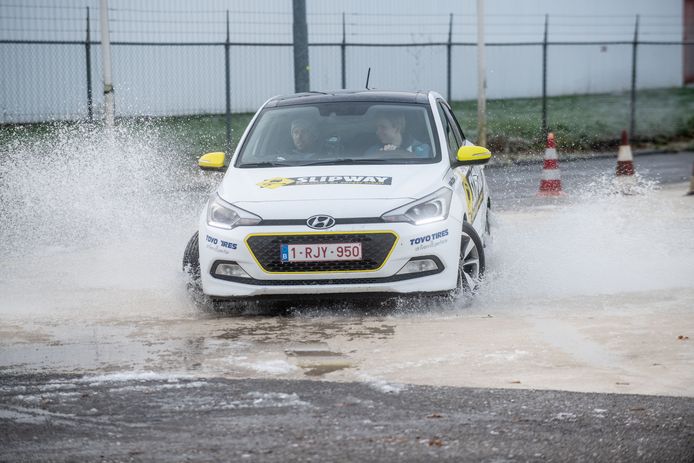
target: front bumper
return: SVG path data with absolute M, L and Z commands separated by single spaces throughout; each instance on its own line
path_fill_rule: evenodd
M 334 294 L 381 293 L 385 294 L 436 293 L 455 288 L 457 281 L 461 223 L 452 216 L 445 221 L 419 226 L 403 223 L 377 223 L 338 225 L 327 232 L 318 232 L 303 225 L 296 225 L 239 227 L 232 230 L 222 230 L 210 227 L 202 216 L 200 223 L 199 246 L 202 285 L 204 294 L 219 298 L 253 297 L 269 295 Z M 278 259 L 282 242 L 322 242 L 331 236 L 353 236 L 356 241 L 371 236 L 393 236 L 392 244 L 381 239 L 378 243 L 391 248 L 382 250 L 383 259 L 369 265 L 354 266 L 341 264 L 322 266 L 284 267 L 276 262 L 268 262 L 268 251 L 263 258 L 252 239 L 259 236 L 277 238 L 268 242 L 270 256 L 275 245 Z M 436 261 L 438 269 L 418 273 L 398 274 L 409 261 L 426 258 Z M 215 275 L 217 266 L 230 262 L 237 264 L 249 277 Z M 366 260 L 368 246 L 363 244 Z

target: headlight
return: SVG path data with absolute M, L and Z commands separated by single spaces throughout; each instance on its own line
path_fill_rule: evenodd
M 230 230 L 238 226 L 247 225 L 254 225 L 258 223 L 262 220 L 260 217 L 242 209 L 234 206 L 223 200 L 215 193 L 209 198 L 207 210 L 207 224 L 212 227 Z
M 417 225 L 421 225 L 444 220 L 448 217 L 452 195 L 452 190 L 444 187 L 425 197 L 383 214 L 382 219 L 388 222 L 408 222 Z

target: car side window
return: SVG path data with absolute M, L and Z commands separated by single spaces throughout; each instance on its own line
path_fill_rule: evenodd
M 456 134 L 456 131 L 449 118 L 446 112 L 446 108 L 441 101 L 437 104 L 439 115 L 441 119 L 446 137 L 446 140 L 451 161 L 456 159 L 458 149 L 461 147 L 462 142 Z
M 465 138 L 464 134 L 453 112 L 449 106 L 444 104 L 443 106 L 444 112 L 445 112 L 454 131 L 458 137 L 461 142 L 461 147 L 464 142 Z

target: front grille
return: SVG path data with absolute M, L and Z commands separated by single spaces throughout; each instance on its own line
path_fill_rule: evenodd
M 381 267 L 397 241 L 397 236 L 391 232 L 376 233 L 372 232 L 365 233 L 327 234 L 270 235 L 252 235 L 246 240 L 252 253 L 265 272 L 275 273 L 320 272 L 372 271 Z M 281 245 L 286 244 L 313 244 L 342 243 L 346 242 L 360 242 L 362 246 L 362 260 L 358 261 L 295 262 L 281 262 Z

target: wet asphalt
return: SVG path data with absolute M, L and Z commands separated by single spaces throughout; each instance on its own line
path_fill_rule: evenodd
M 0 462 L 145 461 L 160 462 L 249 461 L 490 461 L 629 461 L 694 462 L 694 398 L 529 390 L 510 390 L 317 381 L 175 377 L 134 378 L 62 376 L 50 371 L 21 374 L 0 372 Z M 520 191 L 513 187 L 516 178 L 527 178 L 525 171 L 538 166 L 490 169 L 490 184 L 499 191 L 500 199 L 535 195 L 532 186 Z M 674 175 L 659 181 L 682 181 L 692 163 L 692 152 L 687 154 L 637 158 L 647 175 L 652 161 L 677 164 Z M 591 162 L 593 173 L 609 168 L 613 160 Z M 572 169 L 567 165 L 567 187 L 572 188 Z
M 493 204 L 505 210 L 545 204 L 545 200 L 538 200 L 537 195 L 542 173 L 542 163 L 537 161 L 508 165 L 496 165 L 486 168 L 486 177 L 492 196 Z M 600 153 L 591 157 L 568 160 L 559 152 L 559 168 L 562 187 L 569 200 L 595 188 L 601 182 L 610 181 L 615 177 L 616 161 L 616 153 Z M 692 177 L 692 171 L 694 160 L 694 151 L 676 153 L 656 152 L 634 153 L 634 167 L 637 177 L 642 181 L 656 182 L 660 185 L 682 182 L 689 182 Z
M 661 461 L 683 462 L 694 461 L 694 399 L 666 397 L 545 391 L 382 385 L 310 381 L 165 378 L 128 380 L 33 375 L 29 376 L 0 376 L 0 461 L 64 462 L 73 461 L 151 461 L 155 462 L 258 461 L 278 462 L 297 461 L 591 461 Z

